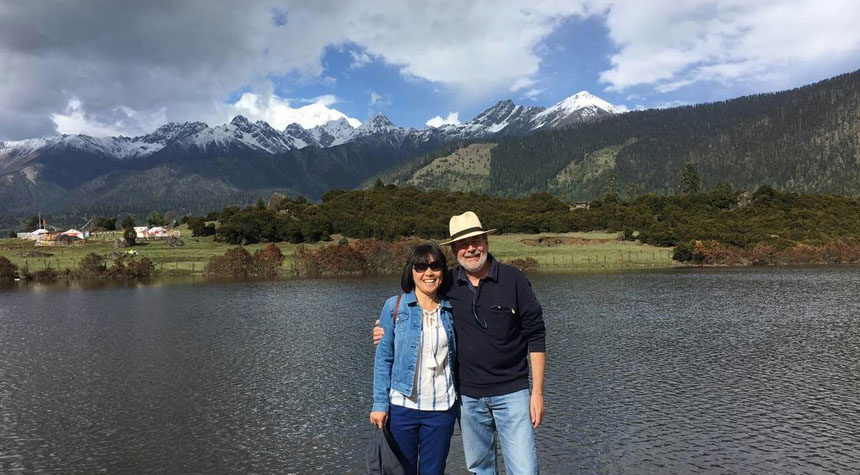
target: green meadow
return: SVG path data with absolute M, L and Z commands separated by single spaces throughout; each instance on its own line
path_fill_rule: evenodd
M 657 247 L 619 240 L 617 233 L 588 232 L 584 233 L 503 234 L 490 236 L 490 252 L 498 259 L 504 261 L 515 259 L 533 258 L 539 263 L 538 272 L 598 271 L 604 269 L 651 267 L 667 267 L 672 265 L 672 248 Z M 27 266 L 31 272 L 49 267 L 62 271 L 74 268 L 83 257 L 90 253 L 108 256 L 114 252 L 125 252 L 132 249 L 137 253 L 136 258 L 146 257 L 155 263 L 157 271 L 162 275 L 187 274 L 202 274 L 210 257 L 222 254 L 234 246 L 223 242 L 217 242 L 211 237 L 192 238 L 187 227 L 181 225 L 178 229 L 181 233 L 184 245 L 179 247 L 169 247 L 164 240 L 140 241 L 134 247 L 115 249 L 113 245 L 114 236 L 110 234 L 91 238 L 84 245 L 61 246 L 36 246 L 34 242 L 15 239 L 0 239 L 0 256 L 4 256 L 20 267 Z M 297 244 L 279 242 L 278 246 L 286 257 L 281 270 L 286 277 L 292 274 L 294 264 L 292 257 Z M 336 235 L 332 241 L 303 245 L 310 248 L 333 245 L 341 239 Z M 267 244 L 262 243 L 245 246 L 251 254 Z M 551 245 L 536 243 L 540 239 L 547 241 L 568 243 Z M 51 255 L 42 257 L 31 255 L 37 252 Z

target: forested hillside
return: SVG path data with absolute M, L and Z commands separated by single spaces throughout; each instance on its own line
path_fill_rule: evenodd
M 637 111 L 569 128 L 500 139 L 492 150 L 487 191 L 492 194 L 520 196 L 538 191 L 547 191 L 571 201 L 590 200 L 610 190 L 633 195 L 649 192 L 668 192 L 677 189 L 679 173 L 686 164 L 692 164 L 701 178 L 703 189 L 710 189 L 720 182 L 730 183 L 736 188 L 752 190 L 764 184 L 789 191 L 832 193 L 854 196 L 860 192 L 860 73 L 854 72 L 800 88 L 777 93 L 749 96 L 722 102 L 669 109 Z M 410 182 L 415 172 L 427 167 L 432 160 L 453 153 L 447 149 L 443 152 L 423 156 L 379 176 L 401 183 Z M 438 180 L 435 185 L 445 187 L 445 180 Z

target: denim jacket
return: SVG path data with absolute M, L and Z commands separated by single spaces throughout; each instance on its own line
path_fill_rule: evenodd
M 384 334 L 376 349 L 374 364 L 373 397 L 373 411 L 389 411 L 389 391 L 393 389 L 408 396 L 412 394 L 422 329 L 422 310 L 413 291 L 402 296 L 396 322 L 393 326 L 393 310 L 398 296 L 392 296 L 386 301 L 379 318 Z M 448 339 L 448 360 L 452 376 L 454 376 L 454 364 L 456 352 L 452 307 L 446 298 L 440 298 L 440 312 L 442 324 Z

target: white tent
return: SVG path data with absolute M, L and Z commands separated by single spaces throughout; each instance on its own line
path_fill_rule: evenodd
M 70 229 L 66 231 L 61 234 L 64 235 L 76 237 L 82 239 L 85 237 L 83 232 L 79 231 L 75 229 Z

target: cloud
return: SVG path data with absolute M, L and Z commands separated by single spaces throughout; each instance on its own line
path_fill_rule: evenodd
M 514 81 L 514 83 L 509 87 L 509 91 L 514 92 L 518 91 L 527 87 L 534 85 L 537 81 L 533 79 L 529 78 L 519 78 Z
M 352 62 L 350 65 L 350 69 L 358 69 L 365 66 L 373 61 L 373 57 L 365 51 L 357 51 L 352 49 L 348 51 L 352 58 Z
M 276 129 L 284 129 L 288 124 L 297 123 L 305 128 L 311 128 L 315 126 L 324 124 L 329 121 L 344 118 L 354 127 L 358 127 L 361 123 L 357 119 L 351 118 L 339 111 L 328 107 L 336 102 L 336 97 L 332 95 L 319 96 L 310 104 L 296 108 L 291 107 L 289 100 L 279 97 L 272 93 L 262 95 L 246 92 L 235 103 L 221 107 L 225 123 L 234 115 L 243 115 L 252 120 L 263 120 Z M 309 102 L 306 100 L 299 100 L 296 102 Z
M 377 91 L 369 91 L 369 100 L 368 105 L 372 106 L 381 107 L 386 107 L 391 105 L 391 99 L 389 95 L 376 92 Z
M 581 3 L 556 0 L 537 1 L 527 5 L 480 0 L 466 4 L 453 0 L 433 2 L 395 0 L 328 2 L 250 0 L 238 9 L 231 0 L 203 0 L 128 2 L 93 2 L 86 0 L 69 0 L 62 2 L 27 2 L 0 0 L 0 104 L 5 112 L 0 119 L 0 140 L 54 133 L 53 113 L 62 115 L 73 96 L 80 99 L 92 121 L 107 121 L 119 106 L 148 115 L 164 109 L 168 120 L 201 120 L 214 123 L 221 118 L 223 98 L 238 90 L 264 95 L 270 81 L 287 77 L 332 83 L 321 60 L 327 48 L 349 45 L 355 67 L 379 60 L 398 69 L 403 76 L 439 83 L 456 90 L 482 93 L 506 89 L 518 80 L 536 75 L 541 61 L 534 48 L 566 17 L 584 12 Z M 124 123 L 124 131 L 143 127 L 129 118 Z
M 803 81 L 811 71 L 819 70 L 823 66 L 860 60 L 860 5 L 850 0 L 836 0 L 825 2 L 810 0 L 780 0 L 769 2 L 750 2 L 743 0 L 713 0 L 693 1 L 657 0 L 646 2 L 620 0 L 605 3 L 606 21 L 610 38 L 619 50 L 610 57 L 611 67 L 599 75 L 609 91 L 621 91 L 639 85 L 653 86 L 657 92 L 666 93 L 700 82 L 712 81 L 727 84 L 751 81 L 774 84 L 778 87 Z
M 333 105 L 339 101 L 336 96 L 332 94 L 323 95 L 308 99 L 299 99 L 298 102 L 306 103 L 321 104 L 325 106 L 329 106 Z
M 544 90 L 546 89 L 540 89 L 532 88 L 525 92 L 522 97 L 529 100 L 536 101 L 539 95 L 546 91 Z
M 435 128 L 439 127 L 443 125 L 459 125 L 458 112 L 449 112 L 448 116 L 445 119 L 438 115 L 426 121 L 427 126 Z
M 247 91 L 262 99 L 261 111 L 269 108 L 273 80 L 283 96 L 296 83 L 336 87 L 337 81 L 321 60 L 329 48 L 348 48 L 351 67 L 358 68 L 377 61 L 397 70 L 404 77 L 427 81 L 462 98 L 496 98 L 503 91 L 537 91 L 543 54 L 550 54 L 546 41 L 569 18 L 593 18 L 604 22 L 614 49 L 600 78 L 612 92 L 641 86 L 646 92 L 667 93 L 701 82 L 732 84 L 751 82 L 767 83 L 766 91 L 845 71 L 834 68 L 860 64 L 860 6 L 852 0 L 776 0 L 764 3 L 744 0 L 538 0 L 533 2 L 381 0 L 370 2 L 355 1 L 249 0 L 238 9 L 232 0 L 101 2 L 70 0 L 59 2 L 0 0 L 0 141 L 55 133 L 58 119 L 69 127 L 102 127 L 130 134 L 147 127 L 149 121 L 163 113 L 165 120 L 200 120 L 217 124 L 232 105 L 223 101 L 236 91 Z M 85 108 L 80 118 L 66 108 L 76 97 Z M 577 54 L 578 48 L 568 47 L 564 54 Z
M 68 103 L 64 113 L 55 113 L 50 116 L 55 126 L 56 132 L 62 134 L 83 134 L 96 137 L 126 135 L 145 135 L 166 122 L 163 109 L 149 114 L 139 112 L 127 107 L 118 107 L 113 110 L 112 118 L 94 117 L 88 115 L 82 102 L 77 98 L 73 98 Z

